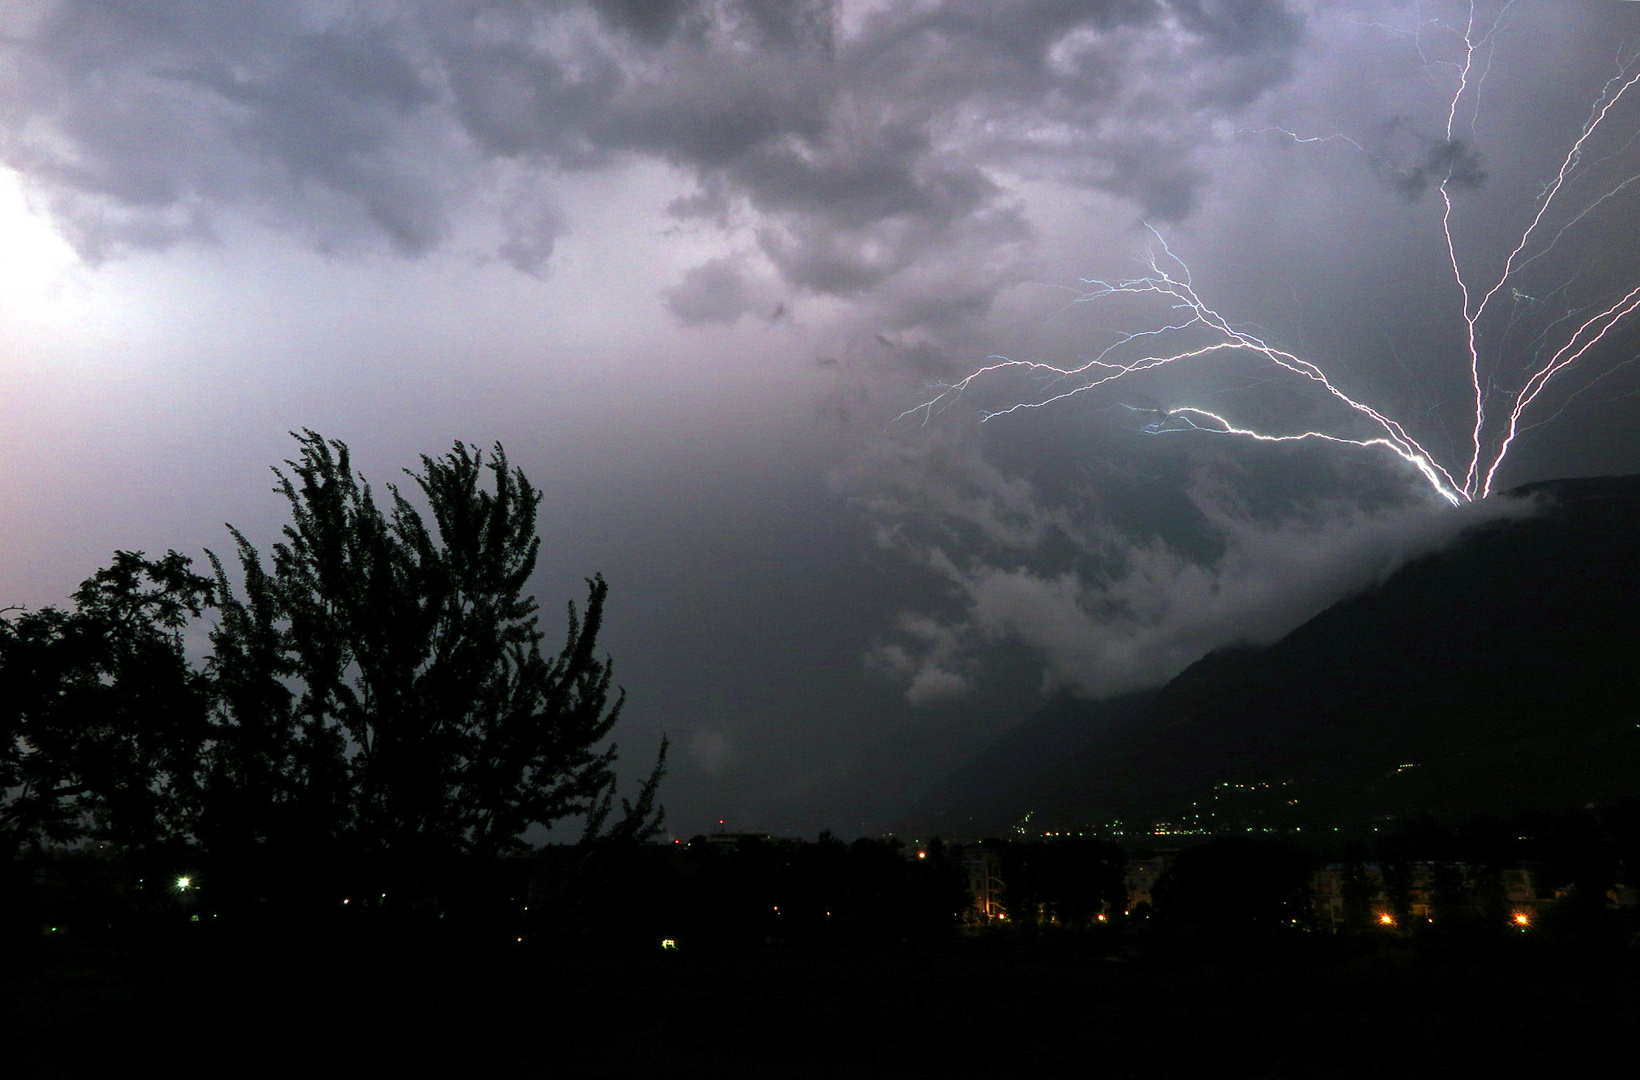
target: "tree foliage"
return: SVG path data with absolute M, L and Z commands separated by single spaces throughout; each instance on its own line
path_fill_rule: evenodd
M 1290 839 L 1269 837 L 1218 837 L 1182 852 L 1153 888 L 1158 914 L 1173 925 L 1228 935 L 1269 934 L 1308 923 L 1310 916 L 1309 890 L 1311 856 Z
M 551 652 L 526 586 L 540 554 L 536 522 L 542 496 L 497 446 L 489 453 L 461 444 L 410 472 L 409 495 L 390 484 L 383 502 L 352 469 L 346 445 L 304 430 L 297 457 L 274 471 L 291 516 L 268 561 L 233 527 L 235 574 L 212 552 L 213 579 L 196 575 L 175 551 L 158 561 L 123 551 L 81 587 L 70 612 L 51 608 L 0 621 L 0 828 L 17 843 L 96 836 L 124 845 L 187 840 L 214 856 L 229 878 L 289 873 L 297 864 L 352 866 L 403 886 L 461 863 L 521 848 L 526 830 L 584 814 L 593 833 L 631 839 L 659 827 L 655 798 L 666 749 L 636 799 L 611 826 L 617 748 L 608 740 L 624 702 L 609 661 L 595 652 L 608 585 L 591 577 L 584 608 L 570 604 L 563 648 Z M 213 601 L 218 611 L 204 664 L 190 664 L 183 634 Z
M 98 571 L 75 591 L 73 610 L 47 608 L 0 620 L 0 845 L 0 855 L 38 841 L 67 841 L 87 836 L 134 848 L 184 840 L 200 797 L 200 751 L 208 735 L 209 681 L 188 663 L 183 632 L 211 600 L 211 581 L 191 572 L 188 558 L 173 551 L 154 561 L 139 552 L 118 551 L 111 566 Z

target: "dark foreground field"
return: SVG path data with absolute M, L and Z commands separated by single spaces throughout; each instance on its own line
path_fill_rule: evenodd
M 118 1075 L 156 1070 L 177 1075 L 484 1075 L 530 1077 L 943 1077 L 1436 1076 L 1557 1074 L 1599 1062 L 1632 1062 L 1640 995 L 1634 962 L 1621 953 L 1551 947 L 1525 938 L 1457 949 L 1390 940 L 1307 939 L 1261 949 L 1213 949 L 1187 944 L 1114 960 L 1084 939 L 1047 937 L 1035 940 L 967 939 L 930 947 L 861 953 L 700 956 L 681 951 L 605 957 L 529 945 L 501 957 L 447 945 L 410 952 L 376 944 L 325 949 L 318 960 L 290 942 L 224 947 L 226 942 L 133 950 L 117 961 L 56 940 L 47 949 L 44 976 L 0 981 L 0 1073 L 9 1078 Z

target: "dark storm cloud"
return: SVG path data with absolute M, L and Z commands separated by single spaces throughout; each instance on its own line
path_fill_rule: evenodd
M 148 0 L 114 4 L 71 0 L 52 6 L 29 41 L 12 45 L 16 72 L 7 91 L 5 161 L 37 183 L 63 229 L 87 257 L 102 258 L 126 247 L 158 247 L 209 236 L 220 206 L 249 203 L 326 246 L 361 231 L 378 233 L 405 255 L 423 254 L 445 237 L 447 179 L 438 168 L 424 168 L 415 151 L 417 115 L 438 99 L 387 23 L 349 20 L 322 26 L 304 25 L 291 5 L 257 2 L 225 6 Z
M 651 45 L 661 44 L 671 37 L 686 15 L 700 6 L 695 0 L 592 0 L 591 5 L 605 25 L 612 29 L 628 33 L 638 40 Z
M 1182 25 L 1200 38 L 1206 48 L 1224 56 L 1262 58 L 1285 62 L 1289 51 L 1300 42 L 1301 30 L 1300 21 L 1281 3 L 1274 3 L 1269 0 L 1172 0 L 1170 6 L 1177 14 Z
M 517 161 L 549 189 L 568 174 L 650 157 L 674 165 L 698 187 L 670 206 L 684 220 L 750 230 L 771 267 L 798 291 L 856 297 L 933 263 L 975 263 L 982 252 L 1030 235 L 1012 180 L 1037 175 L 1108 191 L 1163 219 L 1189 214 L 1206 173 L 1192 146 L 1211 118 L 1284 79 L 1301 34 L 1282 3 L 1131 0 L 886 5 L 848 24 L 838 3 L 773 0 L 597 0 L 591 3 L 301 5 L 260 0 L 230 6 L 181 0 L 65 1 L 45 6 L 32 31 L 13 43 L 2 152 L 87 257 L 212 237 L 224 211 L 239 208 L 331 248 L 376 239 L 411 257 L 438 247 L 476 204 L 492 208 L 497 253 L 524 272 L 541 274 L 568 222 L 552 199 L 495 198 L 486 162 Z M 902 290 L 884 301 L 889 323 L 988 308 L 989 296 L 1019 277 L 1006 258 L 986 275 L 967 274 L 958 307 Z
M 632 679 L 633 723 L 677 747 L 667 806 L 687 828 L 724 816 L 722 800 L 787 809 L 744 826 L 808 829 L 853 822 L 1032 708 L 1043 685 L 1102 692 L 1164 679 L 1205 651 L 1235 638 L 1266 639 L 1410 551 L 1440 542 L 1434 496 L 1393 454 L 1318 443 L 1274 446 L 1161 428 L 1192 404 L 1286 433 L 1333 427 L 1359 435 L 1333 398 L 1253 356 L 1213 356 L 992 423 L 980 413 L 1054 392 L 1046 372 L 969 388 L 921 426 L 889 419 L 944 389 L 995 353 L 1074 366 L 1123 338 L 1179 321 L 1164 297 L 1077 303 L 1078 277 L 1142 274 L 1133 247 L 1166 240 L 1225 319 L 1324 366 L 1350 394 L 1383 408 L 1463 473 L 1471 394 L 1454 254 L 1483 291 L 1620 57 L 1640 3 L 1479 0 L 1483 26 L 1503 14 L 1484 83 L 1446 134 L 1463 47 L 1464 0 L 12 0 L 0 4 L 0 209 L 21 225 L 10 263 L 0 258 L 0 355 L 23 356 L 1 423 L 11 451 L 0 570 L 44 602 L 65 593 L 103 551 L 145 544 L 216 543 L 229 476 L 259 477 L 283 449 L 255 436 L 318 423 L 362 451 L 408 453 L 493 434 L 550 485 L 545 597 L 575 595 L 583 571 L 607 573 L 620 599 L 607 644 Z M 1545 227 L 1525 274 L 1495 294 L 1481 344 L 1556 347 L 1544 329 L 1635 281 L 1633 112 L 1596 147 Z M 1635 469 L 1633 339 L 1569 375 L 1503 486 L 1566 474 Z M 222 241 L 228 248 L 79 273 L 11 193 L 14 186 L 89 258 Z M 1432 184 L 1485 185 L 1455 200 L 1453 252 Z M 1487 356 L 1499 392 L 1521 384 L 1501 346 Z M 311 259 L 280 241 L 368 257 Z M 210 467 L 161 486 L 184 455 Z
M 557 243 L 568 227 L 564 213 L 550 193 L 537 188 L 509 193 L 500 210 L 504 236 L 497 253 L 518 271 L 538 277 L 543 276 Z
M 744 315 L 760 310 L 775 317 L 776 304 L 765 295 L 766 290 L 751 278 L 744 266 L 744 259 L 724 256 L 686 271 L 681 281 L 666 293 L 666 305 L 681 324 L 688 326 L 713 323 L 732 324 Z
M 1414 165 L 1396 170 L 1392 178 L 1394 188 L 1409 201 L 1418 201 L 1429 188 L 1445 183 L 1452 190 L 1475 190 L 1480 188 L 1486 179 L 1478 152 L 1463 140 L 1439 141 L 1427 151 L 1422 161 Z

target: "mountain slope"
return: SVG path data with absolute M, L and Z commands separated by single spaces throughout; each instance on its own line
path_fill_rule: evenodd
M 1334 605 L 1268 648 L 1231 648 L 1208 655 L 1159 690 L 1100 703 L 1058 699 L 935 789 L 909 816 L 916 829 L 960 834 L 1001 831 L 1033 810 L 1032 827 L 1070 828 L 1119 819 L 1132 825 L 1205 814 L 1219 794 L 1219 828 L 1247 823 L 1318 824 L 1424 809 L 1452 814 L 1609 800 L 1640 789 L 1640 476 L 1554 482 L 1518 490 L 1544 506 L 1535 516 L 1480 525 L 1445 550 L 1413 560 L 1375 587 Z M 1258 801 L 1234 784 L 1272 784 Z

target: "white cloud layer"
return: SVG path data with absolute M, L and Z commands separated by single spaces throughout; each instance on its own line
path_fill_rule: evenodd
M 1006 643 L 1027 646 L 1041 661 L 1043 693 L 1067 687 L 1097 697 L 1158 685 L 1213 649 L 1235 643 L 1266 644 L 1284 635 L 1337 600 L 1371 586 L 1414 557 L 1437 550 L 1477 524 L 1532 513 L 1530 501 L 1497 498 L 1453 508 L 1408 491 L 1379 507 L 1341 500 L 1307 501 L 1298 506 L 1255 505 L 1215 473 L 1204 470 L 1181 492 L 1196 517 L 1185 544 L 1146 530 L 1128 531 L 1098 514 L 1100 499 L 1087 490 L 1048 495 L 979 457 L 922 449 L 869 469 L 837 474 L 833 479 L 878 521 L 877 541 L 945 583 L 945 600 L 931 609 L 903 612 L 894 629 L 867 652 L 867 666 L 898 681 L 912 705 L 926 706 L 961 698 L 983 680 L 985 658 Z

